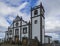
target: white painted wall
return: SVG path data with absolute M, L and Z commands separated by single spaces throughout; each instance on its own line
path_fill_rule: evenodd
M 36 15 L 34 15 L 34 9 L 32 12 L 32 17 L 37 16 L 39 17 L 32 18 L 32 38 L 34 39 L 35 36 L 37 36 L 40 42 L 40 16 L 37 15 L 40 15 L 40 8 L 37 8 L 39 9 L 35 9 L 38 10 L 38 14 Z M 44 29 L 42 26 L 42 43 L 44 43 L 44 39 L 45 31 L 45 21 L 43 17 L 42 18 L 42 25 L 44 25 Z M 35 19 L 36 20 L 38 20 L 37 24 L 34 24 Z
M 48 43 L 48 39 L 49 41 L 48 37 L 45 37 L 45 43 Z
M 34 37 L 37 37 L 40 42 L 40 17 L 35 17 L 37 18 L 32 18 L 32 39 L 34 39 Z M 35 20 L 37 20 L 37 24 L 34 23 Z
M 52 43 L 52 38 L 50 38 L 50 43 Z
M 0 39 L 0 43 L 3 43 L 4 41 L 4 39 Z
M 20 22 L 22 21 L 18 21 L 18 26 L 20 26 Z M 14 27 L 16 27 L 16 22 L 14 22 Z
M 42 18 L 42 42 L 44 45 L 44 41 L 45 31 L 45 20 L 46 19 Z M 43 26 L 44 26 L 44 27 L 43 28 Z
M 5 32 L 5 38 L 6 42 L 9 36 L 6 34 L 9 32 Z
M 29 35 L 28 37 L 29 30 L 28 25 L 24 26 L 22 26 L 22 30 L 20 31 L 22 31 L 22 35 L 21 40 L 23 37 L 27 37 L 28 39 Z M 27 27 L 27 33 L 25 34 L 23 34 L 23 28 L 24 28 Z
M 13 30 L 14 29 L 10 29 L 9 30 L 8 32 L 9 34 L 8 36 L 12 38 L 13 37 Z M 12 33 L 11 35 L 10 32 L 10 30 L 12 31 L 11 33 Z
M 12 38 L 13 36 L 14 35 L 9 35 L 9 38 Z
M 19 28 L 19 41 L 20 39 L 20 26 Z
M 50 37 L 45 37 L 45 43 L 49 43 L 49 40 L 51 44 L 52 42 L 52 38 Z
M 22 21 L 22 25 L 26 25 L 26 23 Z

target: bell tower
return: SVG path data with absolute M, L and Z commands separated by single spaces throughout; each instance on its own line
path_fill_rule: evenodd
M 45 18 L 44 14 L 45 10 L 44 12 L 44 6 L 43 8 L 42 3 L 39 3 L 41 4 L 32 8 L 31 9 L 31 36 L 33 40 L 35 37 L 39 40 L 39 41 L 42 45 L 44 42 L 45 29 Z

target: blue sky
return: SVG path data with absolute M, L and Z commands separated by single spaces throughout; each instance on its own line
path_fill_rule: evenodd
M 0 0 L 0 31 L 3 31 L 1 32 L 0 32 L 1 36 L 0 34 L 0 39 L 2 37 L 3 39 L 4 35 L 3 33 L 5 30 L 6 32 L 9 25 L 10 27 L 10 25 L 17 15 L 22 16 L 24 20 L 29 21 L 30 19 L 30 8 L 40 4 L 41 1 L 42 1 L 43 5 L 45 9 L 45 29 L 46 35 L 49 35 L 53 37 L 53 39 L 57 39 L 60 40 L 60 36 L 59 38 L 60 34 L 60 0 L 5 0 Z
M 17 15 L 22 16 L 24 20 L 29 21 L 30 19 L 30 8 L 33 7 L 34 7 L 38 0 L 0 0 L 0 29 L 1 33 L 0 31 L 1 36 L 0 34 L 1 37 L 0 38 L 3 38 L 4 36 L 4 32 L 7 31 L 8 26 L 10 26 L 10 25 Z M 27 19 L 27 17 L 28 17 L 28 18 Z

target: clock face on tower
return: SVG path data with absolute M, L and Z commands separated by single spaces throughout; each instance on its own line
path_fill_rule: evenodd
M 38 10 L 34 10 L 34 15 L 37 15 L 38 14 Z

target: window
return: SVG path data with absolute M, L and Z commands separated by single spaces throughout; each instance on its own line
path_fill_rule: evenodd
M 17 27 L 19 23 L 17 21 L 16 25 Z
M 37 20 L 35 20 L 34 23 L 37 24 Z
M 26 34 L 27 32 L 27 27 L 23 28 L 23 34 Z
M 19 29 L 15 29 L 15 35 L 19 35 Z
M 9 34 L 12 35 L 12 30 L 11 31 L 10 29 Z
M 34 15 L 37 15 L 38 14 L 38 10 L 35 10 L 34 13 Z

